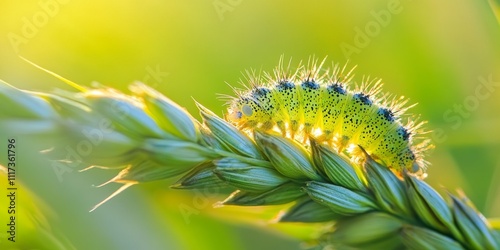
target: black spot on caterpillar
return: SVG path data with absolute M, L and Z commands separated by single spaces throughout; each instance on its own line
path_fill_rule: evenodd
M 430 147 L 429 140 L 418 139 L 423 132 L 422 125 L 426 122 L 414 122 L 415 118 L 407 115 L 408 121 L 403 122 L 404 112 L 411 107 L 406 105 L 408 100 L 380 94 L 381 80 L 364 78 L 360 86 L 349 89 L 353 84 L 352 69 L 346 72 L 346 66 L 341 68 L 338 64 L 326 69 L 322 68 L 325 60 L 321 61 L 310 59 L 307 66 L 299 65 L 295 71 L 290 71 L 290 62 L 285 70 L 282 57 L 273 75 L 265 73 L 263 77 L 247 72 L 250 87 L 245 90 L 235 90 L 237 97 L 230 97 L 227 119 L 240 128 L 246 130 L 259 129 L 267 131 L 274 130 L 288 137 L 306 142 L 311 138 L 330 145 L 339 152 L 347 150 L 350 156 L 362 158 L 362 153 L 356 145 L 361 146 L 373 158 L 382 162 L 399 174 L 404 170 L 423 176 L 426 164 L 422 157 L 423 152 Z

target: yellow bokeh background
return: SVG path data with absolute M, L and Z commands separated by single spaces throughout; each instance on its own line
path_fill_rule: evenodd
M 1 1 L 0 9 L 0 79 L 20 88 L 41 91 L 50 91 L 55 88 L 71 89 L 64 84 L 21 60 L 22 56 L 79 84 L 89 85 L 94 81 L 125 91 L 130 83 L 137 80 L 144 81 L 154 87 L 198 117 L 194 99 L 221 115 L 225 109 L 217 94 L 231 94 L 231 89 L 226 83 L 236 85 L 244 69 L 271 70 L 282 54 L 296 61 L 307 60 L 312 55 L 343 64 L 358 65 L 355 80 L 359 82 L 363 75 L 383 78 L 384 91 L 408 98 L 418 105 L 410 111 L 428 120 L 436 148 L 426 159 L 430 162 L 428 182 L 440 191 L 462 189 L 487 217 L 500 217 L 500 93 L 500 28 L 493 10 L 487 1 L 310 1 L 219 0 L 211 1 L 163 1 L 159 0 L 127 1 L 28 0 L 24 1 Z M 211 203 L 223 197 L 168 189 L 175 179 L 136 185 L 89 214 L 90 208 L 119 187 L 112 184 L 99 189 L 93 187 L 112 177 L 115 171 L 93 170 L 81 173 L 75 169 L 58 179 L 48 160 L 29 149 L 38 138 L 19 135 L 19 178 L 27 195 L 20 198 L 20 209 L 40 209 L 55 235 L 64 239 L 62 245 L 82 249 L 300 249 L 299 241 L 289 234 L 307 238 L 311 233 L 297 225 L 276 225 L 268 222 L 280 208 L 212 208 Z M 187 221 L 178 208 L 184 203 L 198 211 Z M 27 216 L 20 219 L 20 236 L 32 233 Z M 0 131 L 1 144 L 10 136 L 15 135 L 17 131 Z M 2 249 L 15 249 L 16 245 L 1 241 Z M 2 194 L 0 207 L 3 216 L 6 197 Z M 492 79 L 487 88 L 482 79 Z M 0 103 L 0 109 L 9 109 Z

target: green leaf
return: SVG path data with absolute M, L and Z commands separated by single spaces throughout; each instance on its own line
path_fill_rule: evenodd
M 110 120 L 117 127 L 122 128 L 134 133 L 140 137 L 164 138 L 169 136 L 166 132 L 161 129 L 151 117 L 143 108 L 142 104 L 125 95 L 109 91 L 96 89 L 84 93 L 85 100 L 92 109 Z
M 335 225 L 335 230 L 330 236 L 332 241 L 341 243 L 347 245 L 352 246 L 369 245 L 367 244 L 383 240 L 388 237 L 396 238 L 395 236 L 402 227 L 404 223 L 399 219 L 386 213 L 376 212 L 373 212 L 340 220 Z
M 356 191 L 366 192 L 367 190 L 363 183 L 360 179 L 355 170 L 351 161 L 348 159 L 332 151 L 326 147 L 317 143 L 313 140 L 311 140 L 312 156 L 314 162 L 317 169 L 319 169 L 323 171 L 333 183 Z
M 350 245 L 347 245 L 340 242 L 336 242 L 334 241 L 330 242 L 330 246 L 336 249 L 356 250 L 360 249 L 365 250 L 370 250 L 391 249 L 389 250 L 396 249 L 403 249 L 403 244 L 401 238 L 396 235 L 392 235 L 384 238 L 380 238 L 379 240 L 363 244 L 358 244 L 354 246 Z
M 95 124 L 98 126 L 103 126 L 103 119 L 106 119 L 102 115 L 97 112 L 93 111 L 87 106 L 77 101 L 77 95 L 71 92 L 69 93 L 59 90 L 57 94 L 38 93 L 34 93 L 50 103 L 58 113 L 58 115 L 71 119 L 72 121 L 83 122 L 91 124 Z
M 316 222 L 323 222 L 335 220 L 341 218 L 342 216 L 333 212 L 329 207 L 318 203 L 309 197 L 300 200 L 280 217 L 280 222 L 303 222 L 307 223 Z
M 245 134 L 232 125 L 220 118 L 216 116 L 213 112 L 208 109 L 197 103 L 199 109 L 205 125 L 209 128 L 213 136 L 222 144 L 233 152 L 252 158 L 259 159 L 263 159 L 262 155 L 255 146 L 251 139 Z
M 259 131 L 255 131 L 254 134 L 257 144 L 278 171 L 285 176 L 298 180 L 320 180 L 322 179 L 315 169 L 306 150 L 295 141 L 281 136 L 264 133 Z
M 169 166 L 188 166 L 193 167 L 205 161 L 214 159 L 220 156 L 210 149 L 188 141 L 173 140 L 167 139 L 154 139 L 150 138 L 144 140 L 142 148 L 145 152 L 149 154 L 150 159 L 154 160 L 161 164 Z
M 406 195 L 404 183 L 392 172 L 385 166 L 381 165 L 376 162 L 366 153 L 366 160 L 365 165 L 366 178 L 369 184 L 370 189 L 373 193 L 378 203 L 393 214 L 403 214 L 407 215 L 411 218 L 413 214 Z
M 343 187 L 335 185 L 319 182 L 311 181 L 313 182 L 308 182 L 305 188 L 306 191 L 312 199 L 319 203 L 330 207 L 335 212 L 347 216 L 357 215 L 363 213 L 373 210 L 377 207 L 371 199 L 364 195 L 355 192 Z
M 135 93 L 141 97 L 147 109 L 151 114 L 151 116 L 159 125 L 163 129 L 181 138 L 192 142 L 196 142 L 199 136 L 199 132 L 195 122 L 194 118 L 181 107 L 157 91 L 141 83 L 136 83 L 130 87 Z
M 459 243 L 451 238 L 431 230 L 425 228 L 409 225 L 405 225 L 401 231 L 402 240 L 405 246 L 409 249 L 446 249 L 455 250 L 464 249 L 464 247 Z
M 498 249 L 499 247 L 496 242 L 489 227 L 481 216 L 477 214 L 477 212 L 468 206 L 459 199 L 454 196 L 450 195 L 452 199 L 453 203 L 453 207 L 452 211 L 455 218 L 456 224 L 462 233 L 465 239 L 465 242 L 473 248 L 480 249 Z
M 131 165 L 120 172 L 115 179 L 118 181 L 132 181 L 143 182 L 152 181 L 170 178 L 178 175 L 188 171 L 191 167 L 165 166 L 160 165 L 157 163 L 149 160 L 145 160 L 136 164 Z
M 16 88 L 0 80 L 0 102 L 3 107 L 9 107 L 7 108 L 3 108 L 0 113 L 0 118 L 8 118 L 12 119 L 13 117 L 20 118 L 39 119 L 37 118 L 50 119 L 54 119 L 57 115 L 53 109 L 48 102 L 39 97 L 26 92 L 22 90 Z
M 177 189 L 195 189 L 206 188 L 226 186 L 224 182 L 214 174 L 213 170 L 216 168 L 212 161 L 211 161 L 200 164 L 196 167 L 192 169 L 182 177 L 174 184 L 170 187 Z
M 426 183 L 411 176 L 405 173 L 404 175 L 407 185 L 407 189 L 408 197 L 413 208 L 419 217 L 425 224 L 434 228 L 443 233 L 452 233 L 452 235 L 461 241 L 462 237 L 453 223 L 453 217 L 449 207 L 440 195 Z
M 285 183 L 289 180 L 273 169 L 261 167 L 253 166 L 233 158 L 229 157 L 214 161 L 215 166 L 214 173 L 222 180 L 228 184 L 242 190 L 250 192 L 260 192 L 267 191 Z
M 228 147 L 220 142 L 219 141 L 206 126 L 200 126 L 201 145 L 202 144 L 217 150 L 228 151 L 232 151 Z
M 255 193 L 243 191 L 237 191 L 230 195 L 227 199 L 223 201 L 223 205 L 253 206 L 274 205 L 285 204 L 291 202 L 300 198 L 306 195 L 301 189 L 301 185 L 291 182 L 286 183 L 267 191 L 259 193 Z

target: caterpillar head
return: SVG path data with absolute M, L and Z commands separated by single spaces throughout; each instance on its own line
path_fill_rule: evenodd
M 237 125 L 242 127 L 253 126 L 259 122 L 260 115 L 262 117 L 261 111 L 258 104 L 253 100 L 249 98 L 242 98 L 234 101 L 229 108 L 228 113 L 227 119 L 233 123 Z
M 425 168 L 423 162 L 421 162 L 421 160 L 416 158 L 415 153 L 410 147 L 407 147 L 400 151 L 397 156 L 393 158 L 392 166 L 397 166 L 393 168 L 399 171 L 397 172 L 401 172 L 405 170 L 409 173 L 413 174 L 414 175 L 424 177 L 425 173 Z

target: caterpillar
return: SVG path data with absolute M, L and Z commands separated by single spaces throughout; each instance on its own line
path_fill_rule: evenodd
M 407 105 L 408 100 L 403 97 L 397 98 L 388 94 L 381 94 L 381 79 L 364 78 L 360 85 L 353 84 L 353 68 L 347 71 L 347 63 L 342 68 L 337 63 L 328 68 L 323 68 L 326 58 L 320 61 L 311 57 L 305 67 L 301 62 L 295 70 L 290 70 L 291 60 L 285 68 L 282 56 L 278 65 L 273 71 L 273 74 L 267 73 L 256 75 L 255 71 L 247 72 L 247 84 L 242 83 L 247 89 L 234 89 L 237 97 L 229 97 L 227 119 L 240 129 L 250 131 L 257 128 L 266 131 L 273 130 L 293 139 L 306 142 L 311 138 L 318 142 L 329 144 L 338 152 L 346 152 L 353 157 L 362 157 L 362 153 L 356 145 L 360 146 L 374 159 L 381 162 L 400 175 L 405 171 L 424 177 L 427 163 L 422 157 L 424 152 L 431 146 L 428 140 L 422 138 L 424 121 L 416 122 L 414 117 L 404 120 L 405 112 L 415 105 Z

